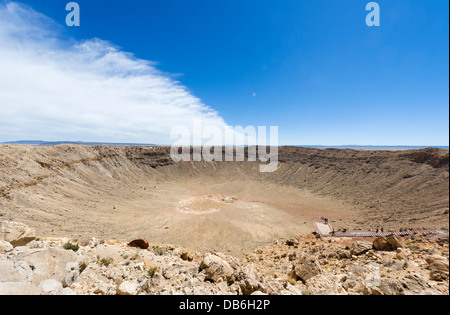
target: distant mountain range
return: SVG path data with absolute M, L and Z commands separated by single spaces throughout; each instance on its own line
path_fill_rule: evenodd
M 20 144 L 24 145 L 45 146 L 52 146 L 64 144 L 82 145 L 91 146 L 157 146 L 154 144 L 132 143 L 117 143 L 95 142 L 69 141 L 54 141 L 28 140 L 21 140 L 19 141 L 13 141 L 0 143 L 1 144 Z M 325 149 L 329 148 L 344 149 L 362 149 L 371 150 L 369 149 L 378 150 L 399 150 L 422 149 L 431 147 L 436 148 L 449 150 L 449 146 L 405 146 L 401 145 L 395 146 L 362 145 L 344 145 L 336 146 L 314 145 L 292 145 L 298 147 L 314 148 Z
M 378 150 L 384 150 L 382 149 L 391 150 L 410 150 L 415 149 L 436 148 L 449 150 L 449 146 L 435 146 L 431 145 L 427 146 L 410 146 L 402 145 L 392 146 L 388 145 L 384 146 L 380 145 L 345 145 L 335 146 L 313 145 L 302 145 L 298 147 L 315 148 L 320 148 L 327 149 L 325 148 L 347 149 L 362 149 L 371 150 L 369 149 Z
M 36 140 L 19 140 L 21 141 L 16 141 L 6 142 L 0 143 L 1 144 L 19 144 L 23 145 L 46 146 L 54 146 L 64 144 L 82 145 L 91 146 L 154 146 L 153 144 L 131 143 L 115 143 L 93 142 L 71 141 L 53 141 L 55 142 Z

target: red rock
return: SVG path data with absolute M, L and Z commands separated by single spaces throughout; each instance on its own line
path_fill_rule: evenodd
M 149 248 L 149 244 L 147 240 L 145 239 L 139 239 L 131 241 L 128 245 L 129 247 L 133 247 L 143 249 L 147 249 Z

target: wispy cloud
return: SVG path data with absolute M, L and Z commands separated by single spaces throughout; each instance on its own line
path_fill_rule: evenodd
M 174 142 L 170 137 L 170 130 L 175 126 L 191 126 L 194 118 L 201 118 L 204 126 L 213 125 L 223 129 L 228 127 L 219 114 L 190 93 L 187 88 L 168 75 L 158 71 L 152 62 L 139 59 L 108 42 L 98 39 L 93 39 L 82 42 L 63 38 L 60 25 L 43 15 L 24 5 L 14 2 L 0 5 L 0 141 L 24 139 L 101 141 L 114 142 L 135 142 L 168 144 Z

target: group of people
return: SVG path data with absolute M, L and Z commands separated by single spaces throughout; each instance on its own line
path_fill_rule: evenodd
M 384 233 L 384 227 L 380 227 L 382 228 L 377 227 L 376 230 L 377 235 L 379 233 Z

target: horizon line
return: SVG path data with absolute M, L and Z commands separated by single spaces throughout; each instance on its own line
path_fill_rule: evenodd
M 34 140 L 17 140 L 15 141 L 10 141 L 0 142 L 1 145 L 16 144 L 21 145 L 39 145 L 43 146 L 48 145 L 71 144 L 86 145 L 94 145 L 125 146 L 172 146 L 169 144 L 155 144 L 143 143 L 121 142 L 86 141 L 73 141 L 67 140 L 56 141 Z M 357 147 L 392 148 L 449 148 L 449 145 L 411 145 L 407 144 L 391 145 L 366 144 L 362 145 L 358 144 L 333 145 L 312 144 L 280 144 L 276 147 L 308 147 L 317 148 L 315 147 L 324 148 L 353 148 Z M 227 146 L 233 146 L 238 147 L 235 145 L 224 145 Z

